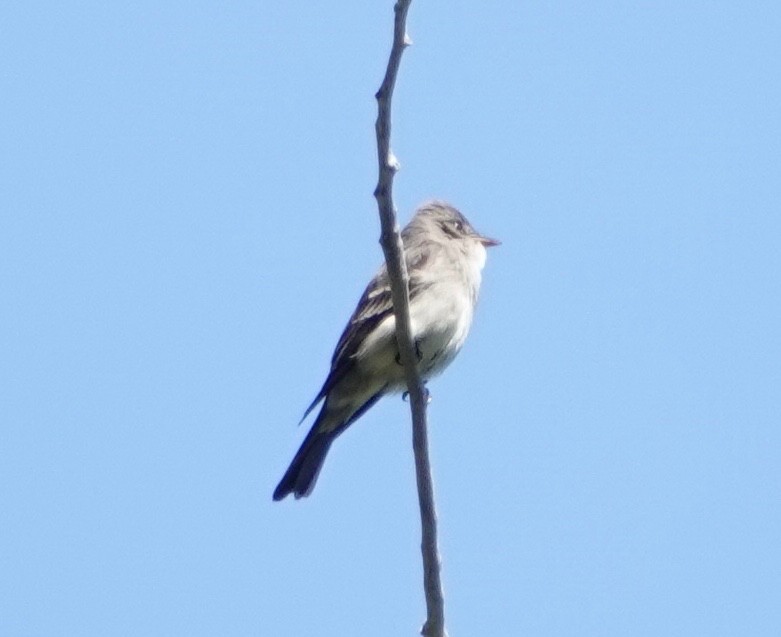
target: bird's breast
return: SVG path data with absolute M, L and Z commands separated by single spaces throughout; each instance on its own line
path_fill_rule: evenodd
M 411 304 L 411 319 L 413 332 L 418 352 L 421 374 L 427 378 L 443 371 L 459 352 L 466 338 L 472 321 L 473 307 L 470 296 L 463 289 L 456 293 L 447 286 L 434 286 L 417 298 L 415 303 Z

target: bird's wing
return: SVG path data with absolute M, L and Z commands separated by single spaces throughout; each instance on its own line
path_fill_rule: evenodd
M 378 325 L 393 312 L 392 298 L 390 285 L 386 270 L 383 268 L 367 287 L 361 297 L 336 346 L 331 362 L 333 370 L 352 357 L 358 350 L 368 334 Z
M 333 386 L 351 370 L 354 363 L 354 356 L 368 335 L 393 312 L 391 288 L 386 266 L 384 265 L 370 282 L 360 299 L 337 344 L 332 358 L 330 372 L 320 391 L 306 411 L 302 421 L 320 401 L 326 396 Z M 407 254 L 407 267 L 410 277 L 409 292 L 410 300 L 416 297 L 424 287 L 417 274 L 427 257 L 420 253 L 411 260 Z

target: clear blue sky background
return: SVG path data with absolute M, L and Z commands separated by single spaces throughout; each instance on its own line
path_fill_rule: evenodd
M 0 511 L 0 636 L 47 635 L 415 635 L 424 617 L 408 406 L 399 398 L 385 399 L 336 443 L 312 498 L 272 504 L 271 492 L 306 430 L 295 425 L 325 376 L 334 341 L 381 257 L 375 201 L 374 93 L 384 71 L 391 34 L 392 2 L 5 2 L 0 9 Z M 480 229 L 505 243 L 490 253 L 479 311 L 467 348 L 444 376 L 432 383 L 431 440 L 439 509 L 450 635 L 775 636 L 781 634 L 781 15 L 778 2 L 477 2 L 414 1 L 408 27 L 415 44 L 404 57 L 395 106 L 394 150 L 402 163 L 395 198 L 403 222 L 426 197 L 448 198 Z

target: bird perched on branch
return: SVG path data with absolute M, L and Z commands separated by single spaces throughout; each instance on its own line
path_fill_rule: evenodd
M 481 282 L 481 272 L 486 260 L 486 247 L 495 246 L 500 242 L 477 233 L 459 210 L 443 202 L 434 201 L 421 206 L 401 233 L 409 279 L 410 319 L 419 372 L 424 381 L 443 371 L 461 349 L 470 328 Z M 391 291 L 387 269 L 384 265 L 368 285 L 339 340 L 332 358 L 330 372 L 321 389 L 304 414 L 304 419 L 320 401 L 324 402 L 314 423 L 273 494 L 273 500 L 280 500 L 292 493 L 297 498 L 309 495 L 313 489 L 327 453 L 333 441 L 383 396 L 406 389 L 405 375 L 397 347 Z

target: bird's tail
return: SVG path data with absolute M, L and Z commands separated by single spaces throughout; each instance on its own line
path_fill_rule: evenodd
M 336 436 L 334 432 L 318 432 L 316 424 L 306 437 L 280 482 L 273 493 L 273 500 L 278 501 L 293 493 L 296 499 L 309 495 L 313 489 L 329 449 Z
M 372 395 L 363 401 L 357 409 L 349 403 L 339 409 L 331 408 L 326 400 L 319 414 L 273 494 L 273 500 L 278 501 L 293 493 L 296 499 L 309 495 L 313 489 L 329 449 L 334 440 L 371 407 L 385 392 L 385 387 L 381 387 Z

